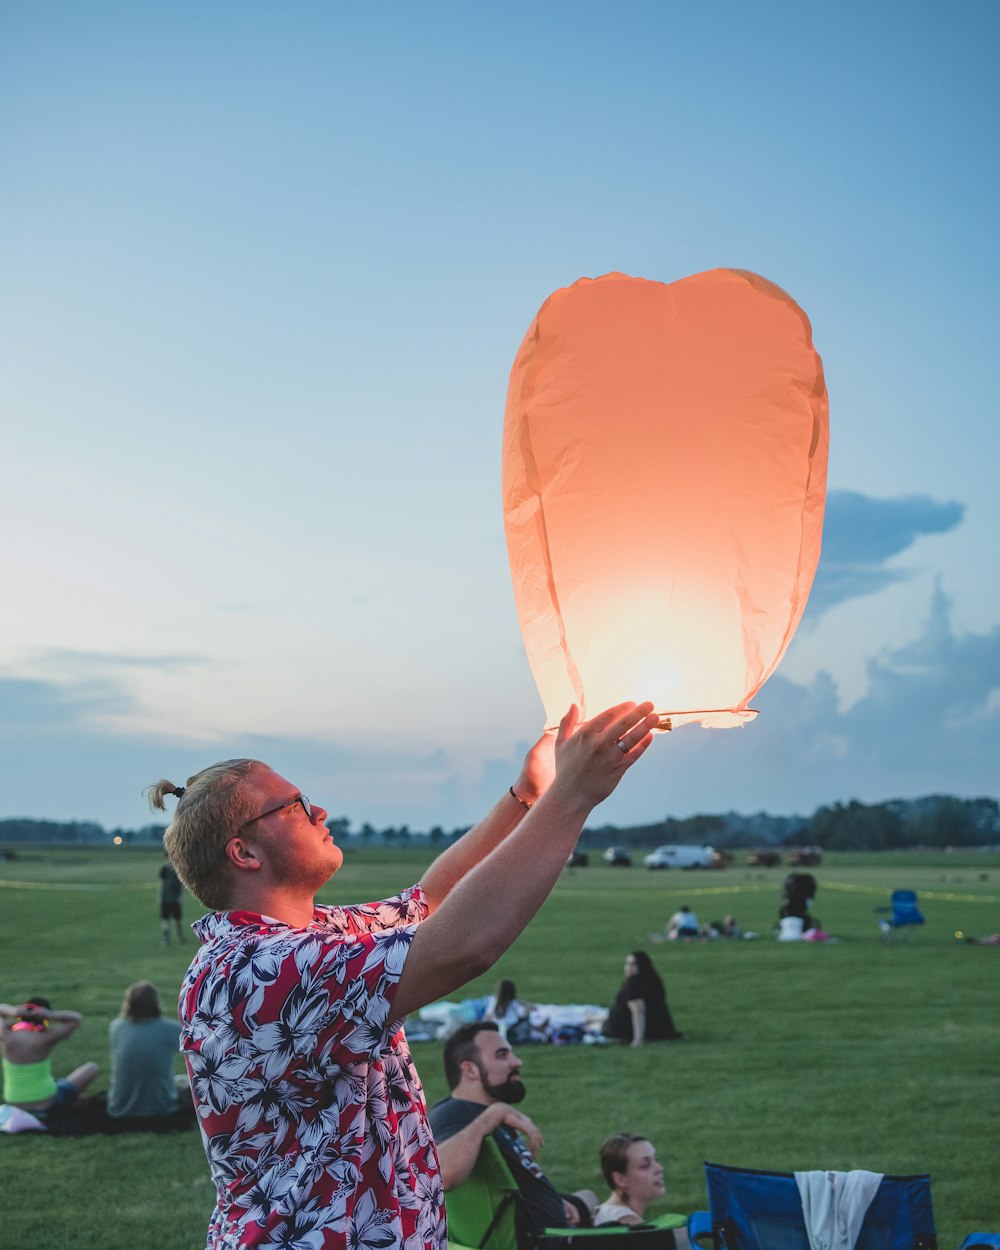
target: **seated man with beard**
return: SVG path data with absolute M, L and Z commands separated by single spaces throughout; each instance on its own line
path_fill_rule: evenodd
M 452 1190 L 464 1182 L 475 1167 L 483 1140 L 492 1134 L 517 1183 L 528 1215 L 537 1232 L 546 1228 L 589 1225 L 597 1196 L 586 1190 L 566 1197 L 558 1193 L 533 1158 L 544 1140 L 534 1123 L 513 1106 L 525 1097 L 525 1087 L 518 1074 L 523 1062 L 515 1055 L 494 1022 L 482 1021 L 463 1025 L 446 1042 L 444 1052 L 445 1076 L 452 1094 L 431 1108 L 429 1118 L 437 1149 L 444 1190 Z

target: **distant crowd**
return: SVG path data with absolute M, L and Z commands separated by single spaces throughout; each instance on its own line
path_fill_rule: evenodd
M 85 1062 L 63 1077 L 54 1077 L 53 1058 L 57 1046 L 79 1028 L 83 1017 L 72 1009 L 54 1009 L 47 997 L 36 993 L 17 1006 L 0 1003 L 0 1044 L 2 1055 L 4 1105 L 1 1126 L 8 1132 L 42 1129 L 58 1132 L 127 1131 L 131 1129 L 167 1131 L 194 1125 L 194 1111 L 186 1079 L 173 1074 L 178 1051 L 180 1027 L 174 1012 L 170 1020 L 163 1015 L 156 985 L 142 980 L 127 987 L 119 1015 L 109 1023 L 110 1078 L 107 1094 L 81 1098 L 101 1070 L 96 1062 Z

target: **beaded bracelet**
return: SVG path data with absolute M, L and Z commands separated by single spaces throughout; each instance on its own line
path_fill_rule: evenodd
M 523 799 L 514 791 L 513 786 L 509 786 L 509 791 L 510 795 L 527 810 L 531 810 L 532 804 Z

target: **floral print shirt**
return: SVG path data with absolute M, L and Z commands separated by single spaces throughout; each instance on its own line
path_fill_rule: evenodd
M 392 1021 L 392 1001 L 416 925 L 428 914 L 423 892 L 416 886 L 387 901 L 352 907 L 316 906 L 312 924 L 300 929 L 261 915 L 239 911 L 208 915 L 193 926 L 202 944 L 184 980 L 180 996 L 181 1038 L 205 1148 L 219 1199 L 207 1233 L 210 1250 L 444 1250 L 446 1239 L 443 1191 L 423 1093 L 402 1029 Z

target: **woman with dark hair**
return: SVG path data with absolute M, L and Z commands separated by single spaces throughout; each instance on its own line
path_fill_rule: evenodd
M 483 1018 L 488 1021 L 495 1022 L 502 1037 L 507 1041 L 509 1028 L 527 1018 L 529 1009 L 518 1000 L 515 983 L 510 979 L 504 978 L 499 981 L 494 994 L 488 999 Z
M 648 1041 L 677 1040 L 684 1036 L 676 1030 L 667 1002 L 664 984 L 655 970 L 647 953 L 643 951 L 633 951 L 626 958 L 624 969 L 626 979 L 619 990 L 603 1030 L 605 1036 L 638 1047 Z
M 488 999 L 484 1013 L 483 1020 L 495 1022 L 502 1037 L 513 1045 L 522 1045 L 532 1042 L 543 1042 L 548 1040 L 545 1031 L 547 1020 L 533 1018 L 534 1004 L 522 1002 L 518 998 L 515 984 L 512 979 L 504 978 L 498 982 L 495 993 Z
M 141 981 L 127 987 L 120 1014 L 109 1026 L 109 1039 L 111 1054 L 111 1073 L 107 1099 L 107 1113 L 112 1118 L 174 1116 L 181 1108 L 173 1071 L 179 1052 L 180 1022 L 162 1017 L 157 987 L 149 981 Z

